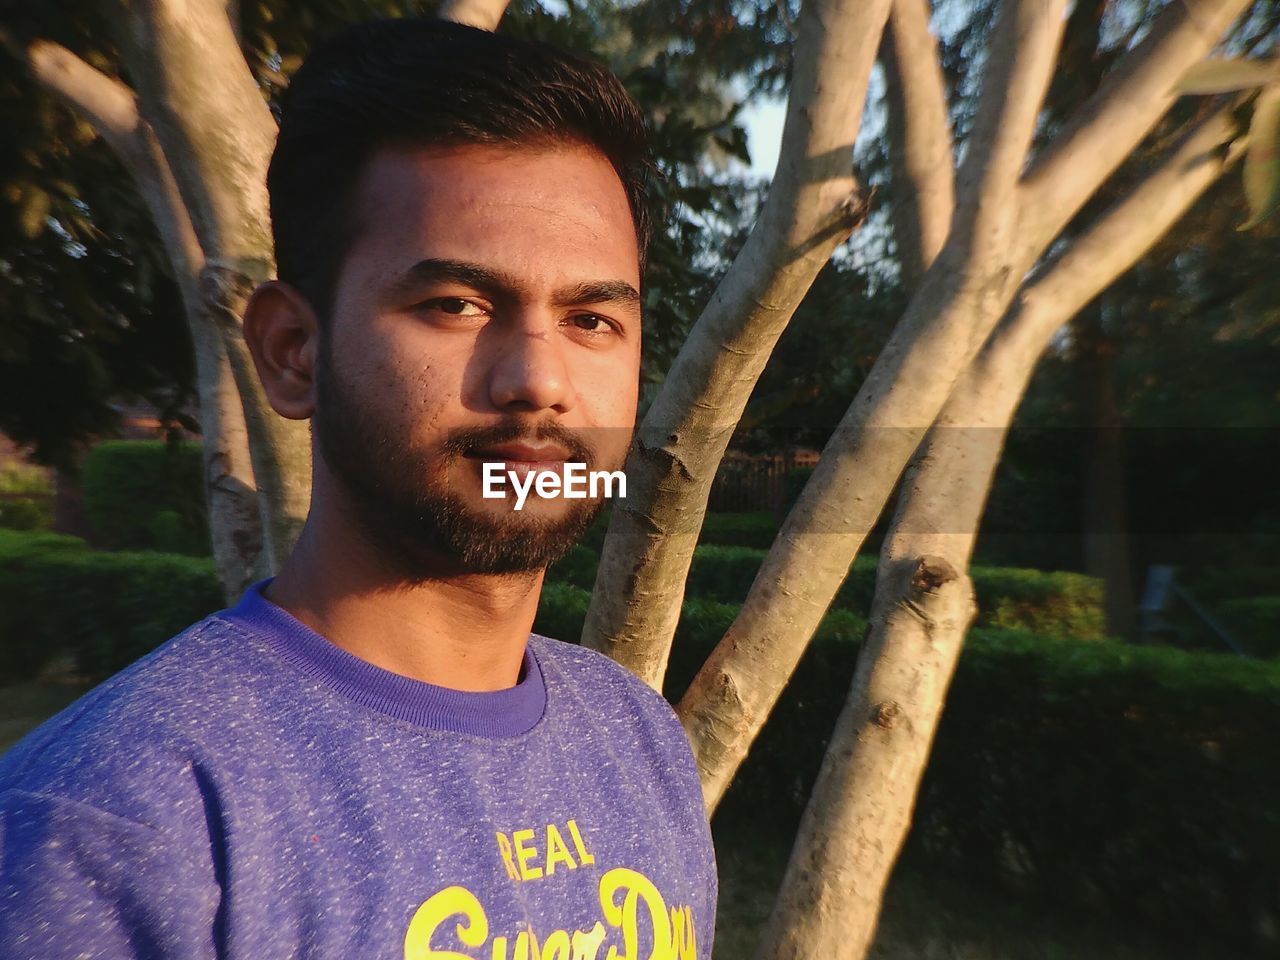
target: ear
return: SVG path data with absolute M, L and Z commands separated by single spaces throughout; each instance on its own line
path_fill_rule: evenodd
M 318 350 L 319 321 L 308 300 L 294 287 L 281 281 L 269 281 L 257 286 L 246 305 L 243 326 L 245 339 L 269 403 L 276 412 L 287 419 L 299 420 L 311 417 L 315 409 L 315 367 Z

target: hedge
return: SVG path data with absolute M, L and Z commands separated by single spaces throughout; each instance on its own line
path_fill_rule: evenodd
M 1280 663 L 1258 663 L 1227 655 L 1045 638 L 1024 630 L 973 628 L 968 636 L 924 780 L 905 858 L 960 885 L 979 881 L 1035 902 L 1063 901 L 1121 923 L 1140 922 L 1248 950 L 1274 950 L 1280 925 L 1280 773 Z M 793 837 L 853 672 L 866 621 L 851 611 L 831 610 L 720 807 L 717 825 L 786 844 Z M 691 598 L 683 606 L 664 692 L 675 703 L 738 610 L 733 604 Z M 590 592 L 563 582 L 545 587 L 535 629 L 554 637 L 578 637 Z
M 1191 935 L 1208 931 L 1230 948 L 1276 949 L 1279 926 L 1280 815 L 1280 662 L 1247 661 L 1232 656 L 1061 639 L 1052 643 L 1028 631 L 989 627 L 970 630 L 921 791 L 906 857 L 941 875 L 1003 885 L 1027 898 L 1069 902 L 1127 923 L 1139 919 Z M 57 652 L 70 652 L 91 674 L 108 675 L 223 603 L 210 561 L 151 553 L 97 553 L 74 538 L 0 531 L 0 655 L 6 675 Z M 718 820 L 786 843 L 793 834 L 851 677 L 866 623 L 858 611 L 830 610 L 717 813 Z M 735 604 L 694 597 L 684 603 L 665 690 L 676 701 L 737 612 Z M 538 632 L 570 641 L 579 637 L 590 590 L 564 582 L 547 583 L 534 626 Z
M 82 479 L 86 514 L 96 545 L 113 550 L 153 550 L 195 556 L 209 556 L 211 549 L 206 517 L 201 445 L 193 443 L 170 445 L 158 440 L 105 441 L 95 446 L 85 460 Z
M 1280 658 L 1280 596 L 1257 596 L 1236 598 L 1223 601 L 1219 607 L 1223 619 L 1247 652 L 1256 657 Z M 1273 580 L 1272 589 L 1277 585 Z
M 97 552 L 76 538 L 48 534 L 32 535 L 0 530 L 0 674 L 7 682 L 29 676 L 58 654 L 70 654 L 81 671 L 101 679 L 119 670 L 198 619 L 225 605 L 212 560 L 149 552 Z
M 1030 630 L 1045 635 L 1098 641 L 1106 637 L 1101 581 L 1079 574 L 1010 568 L 973 567 L 970 571 L 980 612 L 974 625 Z M 685 595 L 729 603 L 743 602 L 764 558 L 765 550 L 747 547 L 700 544 L 695 550 Z M 877 557 L 858 557 L 833 602 L 833 608 L 868 616 L 874 593 Z M 548 578 L 587 588 L 593 585 L 598 556 L 581 545 L 548 572 Z
M 14 464 L 0 468 L 0 529 L 29 531 L 50 529 L 53 520 L 54 486 L 48 475 L 38 468 L 20 464 Z

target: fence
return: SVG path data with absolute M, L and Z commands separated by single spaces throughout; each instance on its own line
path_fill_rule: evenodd
M 754 455 L 731 451 L 726 453 L 712 486 L 708 509 L 713 512 L 746 512 L 769 511 L 780 515 L 795 492 L 790 481 L 791 473 L 798 468 L 811 468 L 817 463 L 819 455 L 816 451 L 800 450 L 771 455 Z

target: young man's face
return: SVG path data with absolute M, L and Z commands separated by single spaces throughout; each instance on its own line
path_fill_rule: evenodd
M 635 424 L 641 342 L 638 251 L 634 223 L 623 185 L 605 157 L 583 146 L 541 147 L 468 146 L 423 150 L 385 150 L 372 157 L 357 188 L 354 239 L 337 277 L 327 329 L 321 339 L 314 424 L 318 449 L 340 497 L 372 538 L 410 577 L 450 570 L 498 573 L 537 569 L 558 558 L 578 539 L 602 505 L 602 500 L 529 497 L 518 512 L 509 482 L 506 499 L 484 498 L 484 462 L 505 463 L 516 470 L 556 468 L 559 461 L 584 462 L 588 471 L 621 468 Z

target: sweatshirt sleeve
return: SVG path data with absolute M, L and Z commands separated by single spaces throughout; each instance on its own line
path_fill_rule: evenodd
M 188 849 L 172 835 L 74 800 L 10 788 L 0 794 L 0 957 L 15 960 L 200 960 L 217 957 L 215 925 L 221 895 L 208 850 Z

